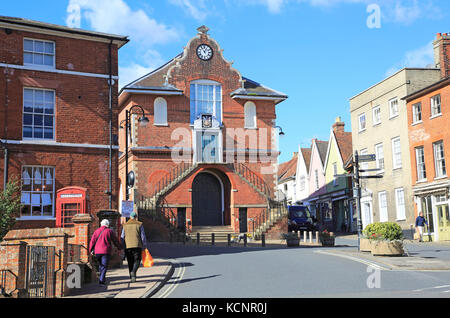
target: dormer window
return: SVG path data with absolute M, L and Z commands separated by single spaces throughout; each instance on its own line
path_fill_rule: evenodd
M 221 124 L 222 122 L 222 89 L 220 83 L 214 81 L 208 80 L 198 80 L 191 82 L 190 88 L 190 123 L 194 125 L 194 121 L 204 114 L 208 114 L 214 116 L 217 121 Z
M 39 40 L 29 39 L 24 39 L 24 65 L 28 65 L 39 66 L 44 67 L 55 68 L 55 43 L 50 41 Z

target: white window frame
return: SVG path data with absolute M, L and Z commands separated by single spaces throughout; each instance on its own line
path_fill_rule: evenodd
M 382 191 L 378 193 L 378 201 L 380 218 L 380 222 L 387 222 L 389 218 L 388 215 L 387 195 L 386 191 Z
M 375 145 L 376 164 L 376 168 L 381 170 L 377 172 L 379 173 L 383 173 L 385 168 L 384 151 L 383 143 L 380 143 Z M 381 148 L 381 152 L 379 151 Z M 381 155 L 383 156 L 380 156 Z
M 358 116 L 358 122 L 359 132 L 362 132 L 366 130 L 367 124 L 367 120 L 366 115 L 367 114 L 363 113 Z M 362 122 L 361 119 L 364 118 L 364 122 Z M 364 127 L 362 124 L 364 123 Z
M 338 186 L 339 184 L 338 176 L 337 178 L 336 176 L 338 172 L 338 169 L 337 162 L 335 162 L 332 164 L 333 170 L 333 177 L 334 175 L 333 184 L 334 186 Z
M 437 117 L 442 115 L 442 106 L 441 95 L 439 94 L 436 95 L 431 97 L 430 100 L 430 110 L 431 118 Z M 438 99 L 439 103 L 435 103 Z M 436 112 L 437 108 L 440 111 Z
M 257 128 L 257 117 L 256 106 L 254 102 L 249 101 L 245 103 L 244 108 L 244 128 L 249 129 L 253 129 Z
M 395 197 L 396 203 L 397 221 L 401 221 L 406 220 L 406 214 L 405 201 L 405 197 L 404 188 L 398 188 L 396 189 L 395 190 Z M 401 194 L 401 195 L 398 194 L 402 193 Z
M 389 109 L 390 119 L 397 117 L 399 114 L 399 100 L 396 96 L 395 98 L 390 99 L 388 103 L 389 103 Z M 393 106 L 395 102 L 396 104 L 396 110 L 397 111 L 393 112 Z
M 444 144 L 442 140 L 433 143 L 434 162 L 435 166 L 435 179 L 439 178 L 443 178 L 447 177 L 445 160 L 444 145 Z
M 55 123 L 56 119 L 56 90 L 45 89 L 30 87 L 23 87 L 23 104 L 22 109 L 23 113 L 22 120 L 22 140 L 41 140 L 56 141 L 56 127 Z M 34 97 L 36 91 L 41 91 L 44 95 L 44 101 L 42 107 L 44 112 L 40 113 L 35 111 L 36 107 L 36 102 Z M 53 92 L 53 99 L 52 103 L 53 109 L 53 114 L 45 114 L 45 104 L 50 104 L 49 102 L 45 103 L 45 92 Z M 34 123 L 35 119 L 35 116 L 43 116 L 42 121 L 43 125 L 38 127 L 42 127 L 42 138 L 34 137 L 34 132 L 36 127 Z M 27 100 L 25 100 L 25 90 L 33 90 L 33 100 L 32 104 L 33 112 L 25 111 Z M 45 127 L 49 128 L 50 126 L 45 126 L 45 116 L 53 118 L 52 122 L 52 126 L 53 138 L 45 138 L 45 133 L 44 131 Z M 26 126 L 32 128 L 32 137 L 25 137 L 24 131 Z M 25 116 L 27 115 L 32 116 L 32 125 L 25 125 Z
M 31 206 L 31 215 L 22 215 L 22 211 L 21 211 L 19 220 L 23 220 L 32 219 L 34 220 L 39 219 L 55 219 L 55 204 L 56 200 L 55 195 L 55 178 L 56 168 L 52 166 L 44 166 L 24 165 L 21 169 L 21 203 L 24 204 L 24 195 L 29 194 L 31 199 L 29 200 L 30 204 L 26 204 Z M 42 194 L 50 194 L 52 199 L 52 216 L 43 216 L 43 203 L 41 198 L 40 204 L 41 208 L 41 216 L 32 216 L 32 194 L 39 194 L 42 199 Z M 50 169 L 52 172 L 52 191 L 33 191 L 33 186 L 35 179 L 34 171 L 38 168 L 42 169 L 45 175 L 47 169 Z M 25 179 L 23 174 L 26 168 L 31 168 L 32 174 L 30 179 L 31 183 L 31 191 L 24 191 L 23 188 Z M 44 182 L 44 176 L 41 176 L 41 181 Z
M 159 97 L 155 99 L 154 104 L 154 125 L 157 126 L 168 126 L 167 102 L 164 98 L 160 97 Z
M 373 126 L 375 126 L 381 124 L 381 107 L 379 106 L 375 106 L 372 111 L 373 119 Z
M 396 137 L 392 139 L 392 151 L 393 169 L 398 169 L 402 168 L 402 159 L 401 144 L 400 137 Z M 399 145 L 398 148 L 399 152 L 396 152 L 396 143 L 397 141 Z M 397 157 L 398 157 L 400 162 L 398 163 Z
M 23 41 L 23 58 L 24 60 L 23 65 L 28 66 L 32 66 L 42 68 L 51 69 L 55 69 L 56 67 L 56 45 L 54 41 L 50 41 L 46 40 L 30 38 L 24 38 Z M 51 43 L 53 47 L 53 53 L 49 53 L 45 52 L 45 48 L 42 53 L 35 50 L 35 46 L 36 42 L 42 42 L 44 46 L 45 47 L 45 43 Z M 41 55 L 44 61 L 46 55 L 47 56 L 51 56 L 52 58 L 52 65 L 41 64 L 37 63 L 34 62 L 34 56 L 36 55 Z M 25 49 L 25 41 L 32 41 L 33 43 L 33 49 L 32 51 L 28 50 Z M 25 54 L 31 54 L 33 58 L 33 62 L 25 62 Z
M 299 189 L 300 191 L 304 191 L 305 190 L 306 182 L 306 178 L 303 174 L 301 177 L 300 175 L 299 182 Z
M 424 148 L 425 147 L 421 146 L 415 148 L 416 166 L 417 182 L 425 181 L 427 180 L 425 159 Z
M 412 105 L 412 122 L 413 126 L 415 124 L 422 123 L 422 103 L 420 102 L 417 103 Z M 420 118 L 419 119 L 416 117 L 420 116 Z M 418 110 L 419 108 L 419 112 Z
M 194 114 L 197 114 L 197 110 L 199 110 L 201 106 L 198 104 L 202 102 L 199 98 L 198 91 L 199 87 L 204 87 L 213 86 L 213 100 L 208 102 L 213 102 L 213 111 L 212 115 L 219 121 L 220 125 L 222 125 L 223 119 L 223 88 L 221 83 L 215 81 L 209 80 L 195 80 L 190 83 L 190 90 L 191 88 L 190 96 L 191 100 L 190 107 L 190 113 L 194 112 Z M 217 87 L 220 87 L 220 100 L 216 98 L 217 96 L 216 91 Z M 192 94 L 192 89 L 195 89 L 195 99 L 193 99 Z M 191 125 L 192 125 L 197 118 L 191 118 Z M 218 114 L 217 109 L 220 103 L 220 114 Z M 195 107 L 193 112 L 192 107 Z

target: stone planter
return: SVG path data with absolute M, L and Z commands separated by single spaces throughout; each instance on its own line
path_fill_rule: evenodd
M 371 252 L 372 250 L 371 240 L 366 238 L 361 238 L 360 241 L 360 251 L 363 252 Z
M 335 237 L 331 237 L 329 238 L 320 238 L 320 243 L 321 241 L 322 246 L 335 246 Z
M 300 239 L 286 239 L 287 246 L 290 247 L 298 247 L 300 243 Z
M 403 242 L 399 241 L 390 241 L 378 240 L 374 240 L 371 244 L 371 248 L 372 255 L 377 256 L 400 256 L 404 255 Z

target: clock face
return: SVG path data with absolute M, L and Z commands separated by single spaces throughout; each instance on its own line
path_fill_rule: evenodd
M 213 51 L 211 47 L 205 44 L 201 44 L 197 49 L 197 54 L 199 58 L 206 61 L 207 60 L 211 59 L 212 55 L 213 55 Z

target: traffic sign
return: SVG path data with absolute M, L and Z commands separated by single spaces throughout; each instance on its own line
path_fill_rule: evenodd
M 371 154 L 369 155 L 360 155 L 358 158 L 359 161 L 361 162 L 365 162 L 376 161 L 376 156 L 375 154 Z

